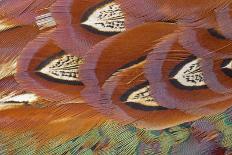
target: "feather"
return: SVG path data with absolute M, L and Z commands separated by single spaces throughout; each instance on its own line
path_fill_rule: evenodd
M 90 49 L 93 45 L 109 36 L 125 31 L 124 24 L 124 17 L 122 12 L 118 5 L 111 1 L 91 0 L 85 1 L 87 0 L 57 0 L 52 6 L 50 10 L 57 24 L 66 28 L 64 29 L 60 28 L 59 34 L 62 35 L 58 40 L 58 42 L 64 42 L 65 33 L 74 34 L 76 39 L 74 44 L 77 44 L 77 51 L 80 52 L 86 53 L 86 51 Z M 61 34 L 62 30 L 65 32 Z M 78 9 L 75 8 L 78 6 Z
M 149 54 L 147 64 L 145 70 L 147 78 L 151 85 L 152 96 L 157 99 L 160 105 L 171 108 L 186 109 L 193 108 L 192 112 L 196 110 L 194 108 L 216 103 L 223 105 L 225 105 L 225 109 L 230 107 L 230 95 L 227 95 L 220 92 L 219 88 L 215 89 L 220 83 L 208 75 L 210 71 L 206 69 L 212 66 L 207 63 L 212 57 L 216 57 L 220 55 L 229 55 L 227 51 L 231 48 L 229 40 L 221 40 L 210 35 L 207 30 L 195 29 L 190 33 L 185 33 L 184 35 L 178 32 L 167 37 L 161 42 L 155 45 L 153 51 Z M 214 89 L 210 86 L 214 84 Z
M 80 135 L 85 133 L 89 131 L 89 130 L 98 126 L 104 122 L 105 118 L 92 110 L 85 104 L 71 104 L 69 105 L 56 106 L 52 106 L 45 108 L 41 108 L 25 107 L 6 110 L 0 112 L 1 119 L 0 122 L 1 126 L 0 129 L 2 138 L 1 139 L 1 144 L 3 144 L 8 153 L 15 152 L 19 151 L 16 145 L 18 140 L 24 141 L 26 138 L 30 138 L 26 145 L 21 144 L 21 150 L 25 149 L 29 143 L 37 151 L 47 146 L 55 140 L 56 140 L 55 147 L 69 140 L 74 136 Z M 20 135 L 25 137 L 24 139 L 19 137 Z M 10 141 L 8 137 L 12 138 Z M 33 151 L 33 149 L 30 150 Z
M 156 23 L 156 24 L 149 23 L 144 25 L 136 27 L 135 29 L 129 30 L 125 32 L 109 38 L 99 43 L 90 50 L 85 58 L 85 63 L 81 66 L 80 71 L 80 77 L 83 82 L 85 86 L 84 95 L 89 103 L 95 104 L 98 97 L 98 92 L 101 87 L 108 78 L 120 68 L 126 68 L 136 63 L 142 59 L 144 59 L 152 46 L 154 41 L 159 39 L 165 35 L 173 32 L 176 28 L 176 26 L 171 24 Z M 115 60 L 118 56 L 119 58 Z
M 80 96 L 80 90 L 82 90 L 84 86 L 79 77 L 79 69 L 83 62 L 83 57 L 74 56 L 69 54 L 60 47 L 55 41 L 47 37 L 54 31 L 50 31 L 47 33 L 42 34 L 27 45 L 24 50 L 18 61 L 17 66 L 17 71 L 16 78 L 19 83 L 27 90 L 33 92 L 46 99 L 59 102 L 64 101 L 69 101 L 73 99 L 77 99 L 76 103 L 77 102 L 83 102 Z
M 186 110 L 188 113 L 185 112 L 179 109 L 169 109 L 165 107 L 160 106 L 156 99 L 151 96 L 150 91 L 150 85 L 145 77 L 143 72 L 145 61 L 143 61 L 137 64 L 136 64 L 131 67 L 124 69 L 119 70 L 115 73 L 108 79 L 106 81 L 103 86 L 100 101 L 100 107 L 105 115 L 113 119 L 126 124 L 130 123 L 139 128 L 142 128 L 148 130 L 159 130 L 175 126 L 183 123 L 188 122 L 199 119 L 199 118 L 221 112 L 225 110 L 231 106 L 231 100 L 225 102 L 209 105 L 203 106 L 199 108 L 195 107 Z M 196 111 L 199 113 L 188 114 L 191 111 Z M 172 113 L 172 118 L 168 117 L 170 113 Z
M 140 26 L 99 43 L 90 51 L 85 59 L 86 63 L 81 66 L 80 76 L 85 85 L 85 89 L 83 92 L 85 98 L 91 105 L 107 115 L 117 119 L 128 124 L 132 122 L 143 128 L 147 128 L 160 129 L 164 128 L 199 118 L 199 116 L 191 116 L 177 110 L 171 110 L 172 113 L 176 112 L 176 116 L 169 120 L 163 120 L 163 115 L 170 113 L 169 109 L 166 112 L 164 107 L 160 107 L 154 103 L 149 102 L 144 104 L 152 104 L 144 107 L 132 103 L 132 106 L 129 102 L 127 106 L 123 98 L 120 102 L 120 96 L 122 97 L 126 90 L 134 89 L 137 83 L 138 87 L 142 85 L 141 89 L 145 89 L 147 84 L 143 86 L 147 79 L 143 78 L 143 68 L 140 64 L 143 61 L 153 45 L 155 40 L 158 40 L 166 34 L 175 30 L 175 25 L 171 24 L 155 23 L 157 24 L 147 24 Z M 113 61 L 117 55 L 124 56 L 116 61 Z M 145 103 L 147 98 L 144 98 L 141 104 Z M 143 109 L 141 112 L 135 107 Z M 135 66 L 138 67 L 135 69 L 129 69 Z M 153 113 L 154 117 L 150 120 L 152 114 L 149 113 Z M 140 31 L 142 31 L 144 35 L 141 35 Z M 101 86 L 103 90 L 103 94 L 101 91 Z M 156 110 L 161 110 L 160 112 L 156 112 Z M 127 69 L 130 71 L 123 72 Z M 155 112 L 145 112 L 148 111 L 155 111 Z M 165 28 L 165 32 L 161 30 Z M 135 98 L 138 94 L 134 94 Z M 111 94 L 112 96 L 112 104 L 111 101 Z M 151 29 L 155 27 L 157 29 Z M 96 75 L 92 72 L 96 72 Z M 113 80 L 110 78 L 116 78 Z M 131 97 L 133 101 L 133 96 L 131 96 Z M 140 102 L 139 98 L 137 102 Z M 121 107 L 124 110 L 120 110 Z M 154 107 L 151 105 L 155 104 Z M 140 67 L 136 66 L 140 65 Z M 147 100 L 149 100 L 148 96 Z M 149 106 L 151 106 L 149 110 Z
M 127 28 L 133 27 L 139 24 L 146 22 L 169 21 L 174 22 L 172 21 L 176 21 L 182 23 L 191 23 L 198 22 L 198 21 L 211 16 L 215 13 L 214 11 L 218 9 L 218 10 L 222 10 L 223 9 L 230 4 L 231 4 L 231 1 L 227 0 L 218 0 L 214 1 L 198 0 L 188 2 L 181 0 L 175 1 L 171 0 L 164 2 L 161 0 L 132 0 L 128 1 L 120 0 L 115 0 L 116 3 L 119 4 L 125 15 L 125 23 Z
M 15 27 L 17 28 L 6 30 L 8 31 L 0 32 L 1 39 L 0 37 L 0 53 L 1 51 L 0 60 L 0 69 L 1 67 L 0 74 L 0 79 L 9 75 L 15 74 L 16 62 L 16 60 L 20 54 L 25 45 L 39 33 L 38 29 L 32 26 L 24 26 L 20 27 Z
M 47 0 L 49 1 L 44 0 L 40 1 L 36 0 L 30 0 L 23 2 L 19 0 L 4 0 L 0 2 L 1 8 L 0 6 L 1 18 L 0 16 L 1 23 L 8 23 L 8 24 L 16 26 L 29 25 L 36 22 L 36 17 L 46 13 L 48 13 L 48 8 L 57 0 Z
M 232 147 L 231 90 L 231 33 L 231 0 L 194 0 L 190 1 L 176 0 L 169 0 L 164 2 L 159 0 L 75 0 L 0 0 L 0 130 L 0 154 L 146 154 L 179 154 L 207 154 L 212 155 L 231 154 Z
M 231 5 L 227 6 L 221 10 L 217 10 L 216 14 L 215 14 L 217 25 L 218 30 L 227 38 L 232 39 L 232 33 L 230 29 L 228 29 L 232 23 L 231 18 L 232 20 L 231 16 L 232 14 L 231 9 L 232 5 L 230 4 Z
M 209 81 L 208 84 L 211 89 L 215 90 L 219 93 L 223 94 L 228 95 L 231 93 L 231 83 L 230 85 L 231 77 L 231 69 L 230 65 L 231 61 L 231 49 L 229 48 L 221 49 L 223 50 L 217 51 L 223 53 L 227 53 L 227 55 L 223 55 L 215 57 L 213 57 L 210 59 L 205 59 L 205 60 L 202 64 L 205 71 L 205 78 L 209 80 L 206 81 Z M 215 81 L 217 82 L 214 82 Z
M 161 129 L 176 125 L 193 120 L 198 119 L 203 116 L 222 112 L 231 106 L 230 96 L 218 93 L 208 88 L 197 60 L 193 53 L 200 56 L 203 54 L 195 50 L 200 48 L 187 48 L 187 45 L 177 39 L 185 36 L 178 31 L 170 35 L 163 37 L 158 35 L 153 32 L 156 38 L 151 38 L 154 40 L 150 43 L 144 31 L 144 36 L 136 37 L 134 31 L 138 31 L 143 28 L 148 29 L 145 24 L 111 38 L 107 39 L 93 47 L 93 50 L 88 53 L 85 64 L 81 66 L 81 78 L 86 87 L 83 92 L 84 97 L 91 105 L 110 117 L 126 123 L 134 123 L 137 127 L 146 128 Z M 212 55 L 218 55 L 221 47 L 230 43 L 226 40 L 220 40 L 212 47 L 212 43 L 217 39 L 206 30 L 196 29 L 197 35 L 202 40 L 207 37 L 207 41 L 203 42 L 203 45 L 215 51 Z M 143 98 L 143 94 L 148 94 L 149 86 L 146 79 L 143 74 L 143 65 L 142 60 L 146 59 L 146 55 L 151 51 L 153 46 L 155 46 L 153 52 L 149 54 L 146 73 L 149 81 L 153 84 L 151 93 L 155 92 L 152 96 L 147 95 Z M 168 114 L 171 112 L 166 108 L 170 108 L 173 113 L 176 111 L 177 115 L 173 115 L 173 119 L 164 120 L 165 108 Z M 114 62 L 114 54 L 121 54 L 117 51 L 124 53 L 125 59 L 121 58 Z M 166 26 L 173 26 L 172 33 L 176 30 L 174 24 L 161 24 L 163 29 Z M 130 31 L 133 36 L 135 42 L 132 43 L 132 39 L 125 39 L 125 37 L 129 37 Z M 155 27 L 159 33 L 157 23 L 149 25 Z M 192 76 L 184 75 L 190 71 L 194 72 Z M 150 116 L 152 112 L 145 111 L 154 111 L 154 117 Z M 144 39 L 144 43 L 148 46 L 143 46 L 142 41 Z M 133 45 L 131 50 L 128 45 Z M 136 53 L 135 58 L 131 53 Z M 161 43 L 156 44 L 156 40 Z M 196 95 L 200 93 L 206 95 Z M 126 54 L 130 55 L 127 59 Z M 150 124 L 147 122 L 156 122 Z M 189 43 L 192 42 L 191 37 Z M 142 52 L 140 56 L 138 52 Z M 109 54 L 104 56 L 104 53 Z M 165 90 L 168 93 L 164 94 Z M 161 70 L 159 73 L 159 67 Z M 124 62 L 126 59 L 127 63 Z M 160 110 L 160 112 L 155 111 Z M 186 114 L 186 112 L 191 114 Z
M 27 43 L 33 39 L 40 33 L 42 33 L 50 29 L 56 25 L 54 22 L 53 18 L 49 15 L 48 10 L 44 8 L 50 6 L 53 1 L 31 1 L 33 0 L 23 3 L 20 1 L 14 1 L 17 5 L 13 4 L 13 1 L 1 1 L 0 13 L 1 11 L 3 15 L 0 24 L 0 37 L 1 35 L 0 44 L 0 50 L 1 54 L 0 58 L 1 62 L 1 72 L 0 79 L 4 77 L 15 73 L 16 64 L 16 60 Z M 21 19 L 26 21 L 20 21 Z M 42 11 L 44 9 L 47 11 Z
M 115 119 L 121 122 L 130 123 L 137 127 L 142 128 L 149 130 L 159 130 L 174 126 L 181 124 L 185 122 L 189 122 L 200 118 L 200 115 L 195 115 L 187 114 L 177 109 L 170 109 L 163 107 L 159 105 L 155 98 L 151 97 L 150 92 L 150 87 L 148 82 L 144 76 L 143 70 L 145 61 L 139 63 L 132 66 L 132 67 L 120 70 L 114 74 L 104 83 L 103 88 L 103 98 L 101 98 L 102 101 L 101 108 L 106 108 L 102 110 L 106 110 L 110 117 Z M 172 113 L 172 118 L 168 117 L 170 113 Z
M 37 95 L 30 92 L 25 91 L 24 88 L 19 85 L 16 81 L 13 75 L 8 77 L 6 77 L 0 81 L 0 111 L 4 111 L 6 109 L 12 109 L 20 107 L 26 107 L 30 106 L 35 107 L 43 107 L 48 105 L 51 104 L 51 103 L 37 96 Z

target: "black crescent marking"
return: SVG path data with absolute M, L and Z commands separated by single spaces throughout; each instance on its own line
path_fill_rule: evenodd
M 91 7 L 86 11 L 85 12 L 82 16 L 80 22 L 81 23 L 82 23 L 88 20 L 89 17 L 99 8 L 112 2 L 115 2 L 112 0 L 106 0 L 104 1 L 103 1 L 99 3 L 94 6 Z M 121 32 L 108 32 L 100 31 L 93 27 L 88 25 L 82 24 L 80 24 L 81 26 L 82 27 L 93 33 L 106 36 L 110 36 L 115 35 Z
M 195 90 L 206 89 L 208 88 L 207 85 L 199 86 L 187 86 L 183 85 L 176 80 L 178 79 L 173 79 L 174 76 L 178 74 L 178 73 L 184 66 L 192 61 L 195 61 L 193 60 L 197 59 L 197 57 L 193 55 L 190 56 L 186 59 L 175 66 L 171 71 L 169 75 L 170 80 L 169 80 L 171 84 L 180 89 L 188 90 L 190 91 Z
M 223 60 L 223 61 L 221 65 L 222 72 L 227 76 L 232 77 L 232 70 L 228 68 L 223 68 L 226 67 L 232 60 L 232 59 L 227 59 Z
M 61 56 L 65 55 L 65 53 L 63 50 L 54 55 L 48 58 L 36 67 L 35 70 L 36 72 L 35 73 L 41 77 L 49 81 L 54 82 L 65 84 L 72 85 L 81 85 L 79 86 L 85 85 L 80 81 L 74 81 L 59 79 L 55 78 L 40 72 L 37 72 L 40 70 L 49 64 L 49 63 L 57 58 L 61 57 Z
M 208 29 L 208 33 L 212 36 L 218 39 L 223 40 L 224 40 L 228 39 L 216 30 L 213 28 L 210 29 Z
M 147 81 L 145 82 L 135 86 L 132 88 L 126 91 L 120 98 L 120 100 L 126 104 L 128 106 L 132 108 L 137 110 L 148 111 L 166 110 L 167 110 L 167 108 L 160 106 L 146 106 L 139 103 L 133 102 L 127 102 L 127 100 L 131 94 L 149 85 L 149 82 Z

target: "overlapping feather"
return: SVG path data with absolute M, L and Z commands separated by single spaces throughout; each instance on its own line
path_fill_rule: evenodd
M 1 22 L 0 27 L 0 87 L 0 145 L 2 154 L 147 154 L 231 154 L 231 89 L 230 79 L 232 75 L 231 44 L 231 11 L 231 0 L 201 1 L 196 0 L 188 2 L 182 0 L 165 2 L 158 0 L 127 1 L 123 0 L 96 0 L 59 0 L 45 1 L 41 0 L 21 1 L 0 1 Z

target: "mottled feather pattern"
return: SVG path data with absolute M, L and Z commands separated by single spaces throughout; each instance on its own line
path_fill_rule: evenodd
M 232 0 L 193 0 L 189 1 L 179 0 L 46 0 L 1 0 L 0 5 L 0 150 L 0 154 L 53 154 L 68 155 L 73 154 L 88 155 L 93 154 L 108 155 L 169 155 L 232 155 L 232 39 Z

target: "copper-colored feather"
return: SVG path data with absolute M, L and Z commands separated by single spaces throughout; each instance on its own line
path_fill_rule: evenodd
M 151 86 L 152 96 L 157 99 L 160 105 L 171 108 L 188 109 L 187 111 L 193 111 L 197 112 L 194 108 L 217 103 L 225 105 L 225 109 L 231 106 L 229 103 L 230 101 L 230 95 L 221 93 L 220 82 L 212 78 L 211 70 L 208 69 L 214 65 L 206 62 L 211 62 L 212 57 L 217 57 L 220 55 L 228 55 L 231 47 L 229 40 L 221 40 L 212 36 L 210 36 L 207 30 L 193 29 L 194 35 L 190 33 L 187 33 L 183 40 L 183 35 L 176 35 L 180 33 L 169 35 L 161 42 L 154 46 L 154 50 L 149 54 L 146 69 L 146 74 Z
M 131 0 L 127 1 L 121 0 L 116 0 L 116 3 L 120 4 L 120 6 L 124 12 L 125 14 L 126 20 L 126 26 L 128 27 L 132 27 L 136 25 L 140 24 L 144 22 L 156 21 L 176 21 L 179 23 L 192 23 L 197 22 L 206 18 L 208 18 L 214 14 L 216 10 L 222 10 L 232 2 L 229 0 L 218 0 L 214 1 L 202 0 L 195 0 L 190 2 L 190 1 L 187 2 L 183 0 L 170 0 L 163 2 L 165 1 L 159 0 Z
M 151 97 L 150 90 L 150 86 L 144 75 L 144 66 L 145 62 L 144 61 L 127 68 L 119 70 L 110 77 L 103 86 L 103 89 L 101 101 L 102 101 L 101 108 L 106 110 L 106 115 L 117 120 L 124 123 L 131 123 L 137 127 L 142 128 L 149 130 L 159 130 L 177 125 L 185 122 L 189 122 L 200 118 L 202 115 L 194 115 L 188 114 L 177 109 L 170 109 L 163 107 L 159 105 L 155 98 Z M 172 112 L 172 118 L 168 117 Z
M 232 0 L 194 0 L 190 1 L 178 0 L 37 0 L 0 0 L 0 7 L 0 154 L 210 154 L 230 154 L 232 146 L 231 135 L 231 113 L 232 97 L 231 93 L 232 61 L 231 55 L 232 45 L 231 37 L 232 13 Z
M 66 28 L 64 29 L 60 28 L 60 32 L 64 31 L 63 36 L 67 32 L 72 35 L 75 35 L 76 41 L 73 43 L 77 45 L 77 53 L 84 53 L 92 47 L 93 45 L 109 36 L 119 33 L 124 31 L 124 17 L 119 7 L 112 1 L 91 0 L 85 1 L 87 0 L 58 0 L 51 6 L 51 12 L 54 18 L 58 25 Z M 62 36 L 57 42 L 63 42 L 65 41 Z M 78 9 L 75 7 L 78 6 Z
M 176 28 L 176 26 L 171 24 L 155 23 L 156 24 L 149 23 L 144 25 L 136 27 L 135 29 L 129 30 L 125 32 L 105 40 L 94 46 L 92 50 L 89 51 L 85 59 L 85 64 L 81 66 L 80 75 L 81 79 L 85 86 L 84 94 L 89 102 L 94 105 L 99 101 L 97 100 L 99 94 L 98 94 L 102 86 L 107 79 L 119 69 L 129 67 L 134 64 L 141 60 L 146 58 L 146 56 L 149 52 L 153 44 L 160 40 L 159 39 L 165 35 L 173 32 Z
M 0 80 L 0 111 L 4 111 L 6 109 L 12 109 L 20 107 L 29 107 L 29 106 L 38 108 L 47 106 L 51 104 L 52 103 L 42 98 L 31 92 L 26 91 L 20 84 L 16 81 L 14 76 L 9 76 Z
M 62 144 L 76 136 L 83 134 L 89 131 L 89 130 L 98 126 L 105 122 L 106 119 L 101 115 L 91 109 L 85 104 L 68 104 L 70 105 L 55 106 L 44 108 L 40 108 L 26 107 L 11 109 L 3 111 L 0 111 L 0 131 L 4 131 L 5 135 L 12 138 L 22 134 L 31 133 L 31 138 L 37 139 L 34 141 L 27 141 L 32 145 L 38 150 L 45 146 L 48 146 L 52 141 L 56 139 L 57 146 Z M 2 139 L 1 142 L 8 145 L 8 152 L 15 151 L 11 144 L 15 140 L 8 141 L 8 139 Z
M 26 90 L 31 91 L 39 95 L 44 98 L 54 101 L 60 102 L 65 100 L 66 101 L 78 98 L 78 102 L 82 102 L 82 99 L 80 97 L 80 90 L 82 90 L 84 86 L 79 77 L 79 70 L 80 66 L 84 63 L 83 57 L 72 56 L 64 50 L 53 40 L 47 37 L 54 31 L 52 31 L 41 35 L 33 41 L 28 44 L 25 48 L 17 63 L 17 70 L 16 79 Z
M 40 16 L 40 15 L 48 13 L 48 8 L 57 0 L 44 0 L 40 1 L 36 0 L 30 0 L 22 2 L 21 0 L 4 0 L 0 2 L 1 7 L 0 8 L 1 15 L 0 20 L 3 22 L 1 23 L 6 23 L 13 26 L 18 26 L 34 24 L 36 23 L 36 17 Z
M 0 32 L 1 37 L 0 40 L 0 48 L 1 52 L 0 59 L 0 66 L 1 72 L 0 70 L 1 76 L 0 74 L 0 79 L 9 75 L 11 75 L 15 73 L 16 67 L 16 61 L 18 57 L 21 53 L 22 49 L 25 47 L 27 43 L 33 39 L 39 34 L 39 30 L 36 28 L 32 26 L 21 26 L 23 27 L 18 27 L 4 31 L 5 32 Z

